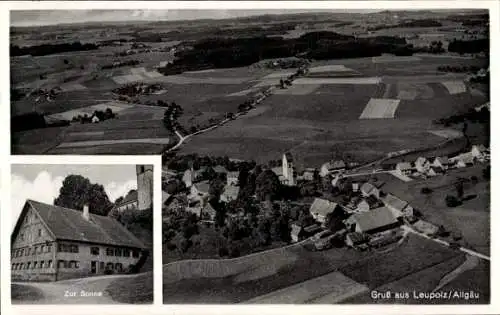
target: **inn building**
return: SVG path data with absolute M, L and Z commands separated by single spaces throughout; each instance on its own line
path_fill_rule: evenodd
M 11 236 L 11 276 L 13 281 L 55 281 L 72 278 L 84 277 L 102 274 L 125 272 L 130 267 L 140 268 L 148 254 L 146 247 L 141 241 L 116 220 L 110 217 L 90 214 L 87 206 L 81 211 L 51 205 L 31 200 L 27 200 L 19 217 Z

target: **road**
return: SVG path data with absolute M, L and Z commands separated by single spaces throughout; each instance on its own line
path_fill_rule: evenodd
M 443 245 L 450 247 L 450 243 L 443 240 L 437 238 L 433 238 L 423 233 L 417 231 L 407 225 L 402 225 L 403 229 L 407 230 L 412 233 L 416 234 L 440 244 Z M 465 253 L 479 258 L 485 260 L 490 261 L 490 257 L 478 252 L 462 247 L 460 247 L 459 250 Z
M 137 275 L 108 275 L 106 276 L 100 276 L 85 278 L 66 280 L 54 282 L 12 282 L 12 284 L 16 284 L 33 287 L 42 291 L 44 297 L 40 300 L 32 301 L 13 301 L 13 304 L 20 303 L 24 304 L 28 303 L 37 304 L 121 304 L 113 299 L 105 293 L 105 290 L 114 280 L 132 277 L 137 277 Z M 82 291 L 88 294 L 91 293 L 97 293 L 101 296 L 82 296 Z

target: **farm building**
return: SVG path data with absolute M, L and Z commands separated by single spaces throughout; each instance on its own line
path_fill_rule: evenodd
M 475 159 L 471 152 L 465 152 L 467 153 L 463 153 L 449 159 L 454 163 L 455 163 L 455 167 L 460 168 L 473 165 Z
M 409 203 L 399 198 L 392 194 L 388 194 L 381 198 L 381 200 L 383 203 L 388 209 L 392 211 L 393 215 L 397 218 L 405 216 L 407 217 L 409 216 L 413 216 L 414 209 L 412 207 Z
M 317 171 L 317 169 L 313 168 L 306 168 L 302 174 L 302 178 L 303 180 L 310 181 L 314 180 L 314 177 Z
M 378 199 L 373 195 L 369 195 L 368 197 L 359 199 L 358 200 L 355 204 L 356 204 L 355 212 L 366 212 L 379 207 L 382 205 L 379 199 Z
M 213 207 L 209 202 L 206 202 L 206 203 L 202 209 L 201 208 L 200 219 L 203 220 L 210 221 L 214 221 L 216 215 L 216 211 Z
M 191 201 L 200 201 L 206 198 L 209 194 L 209 190 L 210 186 L 208 181 L 201 181 L 203 182 L 196 183 L 192 185 L 190 190 L 190 194 L 188 198 Z
M 114 211 L 121 212 L 131 209 L 137 209 L 138 205 L 138 192 L 135 190 L 127 194 L 124 199 L 120 202 L 116 204 L 111 212 L 116 212 Z
M 355 232 L 351 232 L 346 235 L 345 241 L 346 245 L 350 247 L 354 247 L 359 245 L 367 243 L 369 240 L 369 235 L 368 235 L 364 233 Z
M 367 182 L 362 185 L 360 189 L 361 193 L 364 197 L 373 196 L 377 198 L 380 198 L 380 189 L 376 186 L 381 186 L 370 183 Z
M 429 176 L 435 176 L 444 174 L 444 172 L 442 168 L 431 166 L 428 170 L 426 174 Z
M 237 171 L 233 172 L 228 172 L 226 177 L 227 185 L 230 186 L 237 186 L 238 184 L 239 172 Z
M 400 173 L 402 175 L 410 175 L 412 172 L 413 168 L 410 162 L 401 162 L 396 164 L 396 171 Z
M 487 154 L 487 150 L 485 146 L 483 145 L 473 145 L 470 152 L 471 152 L 472 156 L 479 159 L 484 157 Z
M 315 234 L 321 231 L 321 227 L 317 224 L 311 225 L 304 227 L 294 222 L 291 226 L 291 236 L 292 242 L 299 242 L 310 237 Z
M 326 217 L 328 214 L 333 212 L 339 207 L 337 203 L 324 199 L 320 198 L 315 198 L 313 202 L 310 207 L 310 212 L 314 219 L 319 222 L 323 224 L 325 223 Z
M 96 116 L 94 115 L 91 120 L 93 124 L 94 123 L 99 123 L 100 121 L 100 119 Z
M 383 231 L 399 226 L 400 223 L 398 221 L 394 216 L 391 210 L 386 207 L 381 207 L 367 212 L 356 213 L 350 216 L 345 222 L 346 225 L 350 231 L 362 233 L 374 233 Z
M 325 163 L 321 166 L 320 173 L 320 177 L 324 177 L 332 173 L 341 172 L 345 170 L 346 166 L 345 162 L 341 160 L 335 160 L 337 161 L 332 161 Z
M 229 186 L 225 186 L 224 190 L 220 197 L 221 201 L 225 202 L 229 202 L 237 199 L 240 188 L 236 186 L 230 185 Z
M 432 161 L 431 166 L 434 167 L 438 167 L 444 170 L 448 169 L 451 165 L 452 164 L 450 160 L 446 157 L 437 157 Z
M 430 162 L 424 157 L 419 157 L 415 162 L 415 167 L 418 172 L 422 173 L 426 173 L 430 167 Z
M 27 200 L 11 236 L 11 275 L 13 280 L 36 281 L 53 281 L 102 274 L 107 271 L 122 272 L 133 265 L 139 266 L 147 255 L 145 245 L 129 231 L 117 221 L 110 217 L 90 214 L 87 206 L 81 211 L 46 204 L 31 200 Z
M 228 172 L 228 170 L 224 167 L 220 165 L 218 165 L 213 168 L 213 170 L 218 174 L 227 174 Z

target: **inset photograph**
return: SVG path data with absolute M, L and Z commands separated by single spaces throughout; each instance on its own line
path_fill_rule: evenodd
M 13 215 L 11 242 L 11 294 L 12 304 L 78 304 L 153 303 L 153 165 L 149 165 L 13 164 L 11 170 L 11 200 Z

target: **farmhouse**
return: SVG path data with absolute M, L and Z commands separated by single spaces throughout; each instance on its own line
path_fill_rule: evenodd
M 369 196 L 373 196 L 377 198 L 380 198 L 380 190 L 374 184 L 370 183 L 366 182 L 368 183 L 364 183 L 361 187 L 360 190 L 363 196 L 367 197 Z
M 473 165 L 475 159 L 471 152 L 465 152 L 467 153 L 463 153 L 449 159 L 454 163 L 455 163 L 455 167 L 460 168 L 462 168 L 468 166 Z
M 443 169 L 438 167 L 432 166 L 428 169 L 427 174 L 429 176 L 435 176 L 444 174 L 444 173 Z
M 479 159 L 479 158 L 483 158 L 487 151 L 486 147 L 483 145 L 473 145 L 470 152 L 471 152 L 472 156 Z
M 346 245 L 350 247 L 354 247 L 359 245 L 367 243 L 369 241 L 369 237 L 367 234 L 363 233 L 355 232 L 351 232 L 346 235 L 345 241 Z
M 210 186 L 208 181 L 203 181 L 192 185 L 190 191 L 189 199 L 192 201 L 200 201 L 206 198 L 209 194 L 209 190 Z
M 11 236 L 11 275 L 13 280 L 38 281 L 53 281 L 102 274 L 108 271 L 121 272 L 136 264 L 140 267 L 146 254 L 146 247 L 141 241 L 117 221 L 107 216 L 90 214 L 87 206 L 81 211 L 46 204 L 31 200 L 27 200 Z
M 133 209 L 137 209 L 138 203 L 138 192 L 135 190 L 127 194 L 126 196 L 121 202 L 117 203 L 112 211 L 114 212 L 115 211 L 122 212 L 126 210 Z
M 220 197 L 221 201 L 226 202 L 226 203 L 237 199 L 240 188 L 236 186 L 230 185 L 229 186 L 225 186 L 224 190 Z
M 396 171 L 400 173 L 402 175 L 410 175 L 413 169 L 411 163 L 407 162 L 401 162 L 396 164 Z
M 302 175 L 302 179 L 307 181 L 311 181 L 314 180 L 314 176 L 317 170 L 314 168 L 306 168 L 303 173 Z
M 216 211 L 213 207 L 208 201 L 201 210 L 200 217 L 201 220 L 212 221 L 214 221 L 216 215 Z
M 336 160 L 338 161 L 332 161 L 325 163 L 321 166 L 320 173 L 320 177 L 324 177 L 332 173 L 343 172 L 341 171 L 345 170 L 346 166 L 345 162 L 341 160 Z
M 452 164 L 450 160 L 446 157 L 437 157 L 432 161 L 431 166 L 436 167 L 438 167 L 444 170 L 448 169 L 451 165 Z
M 430 166 L 430 162 L 424 157 L 418 157 L 415 163 L 415 167 L 418 172 L 422 173 L 426 173 L 428 170 Z
M 324 224 L 326 220 L 326 216 L 330 213 L 334 212 L 338 207 L 338 204 L 334 202 L 329 201 L 325 199 L 317 198 L 316 197 L 310 207 L 310 212 L 313 218 L 317 221 L 323 224 Z
M 239 172 L 237 171 L 233 172 L 228 172 L 226 176 L 227 185 L 229 186 L 234 185 L 232 186 L 237 186 L 238 184 Z
M 366 212 L 377 208 L 381 206 L 381 203 L 375 196 L 371 195 L 370 196 L 358 200 L 355 211 L 360 212 Z
M 386 207 L 393 213 L 394 217 L 399 218 L 404 216 L 409 217 L 409 216 L 413 216 L 413 210 L 414 210 L 409 203 L 391 194 L 388 194 L 381 198 L 381 200 L 385 206 Z
M 395 227 L 399 225 L 398 221 L 387 207 L 382 207 L 366 212 L 356 213 L 350 216 L 345 222 L 345 223 L 349 230 L 353 232 L 364 233 L 374 233 L 384 231 Z

